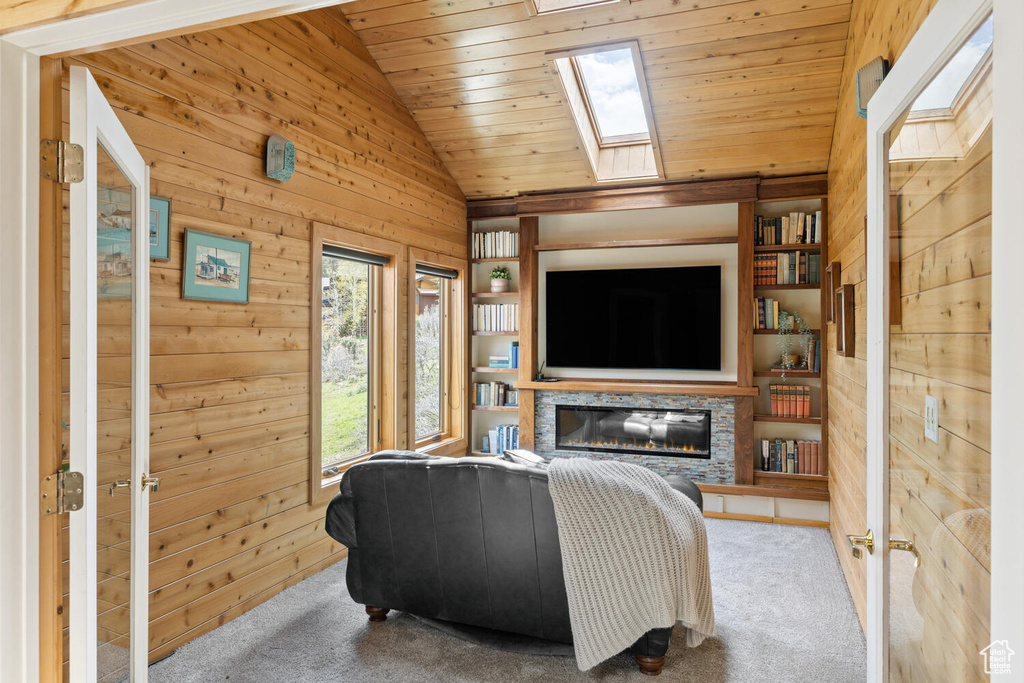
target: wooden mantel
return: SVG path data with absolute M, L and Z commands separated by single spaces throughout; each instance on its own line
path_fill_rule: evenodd
M 756 397 L 759 392 L 758 386 L 742 387 L 730 383 L 714 384 L 693 384 L 671 383 L 632 382 L 572 379 L 555 381 L 519 381 L 513 385 L 518 390 L 616 393 L 639 393 L 673 395 L 733 396 Z

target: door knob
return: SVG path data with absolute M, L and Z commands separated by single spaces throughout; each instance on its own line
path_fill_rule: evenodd
M 861 559 L 862 555 L 862 548 L 866 548 L 869 554 L 873 554 L 874 544 L 873 532 L 869 529 L 863 536 L 851 535 L 847 535 L 847 540 L 852 554 L 856 559 Z
M 921 555 L 912 542 L 904 539 L 889 539 L 889 550 L 899 550 L 911 552 L 914 556 L 914 564 L 915 568 L 920 567 L 921 561 Z
M 122 479 L 120 480 L 116 480 L 110 485 L 109 490 L 110 496 L 114 496 L 114 490 L 117 488 L 125 488 L 130 487 L 130 479 Z
M 151 477 L 147 474 L 143 473 L 141 480 L 141 487 L 143 491 L 148 487 L 154 492 L 158 491 L 160 480 L 159 478 Z

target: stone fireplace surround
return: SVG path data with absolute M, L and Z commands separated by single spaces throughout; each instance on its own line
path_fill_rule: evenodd
M 553 388 L 535 391 L 535 452 L 548 457 L 585 457 L 593 459 L 614 460 L 641 465 L 663 475 L 680 474 L 700 483 L 734 484 L 734 436 L 735 422 L 734 399 L 730 396 L 682 395 L 572 391 L 560 391 Z M 706 410 L 711 412 L 711 453 L 709 459 L 698 459 L 626 453 L 585 452 L 574 450 L 558 450 L 555 443 L 556 409 L 559 405 L 591 406 L 648 410 Z

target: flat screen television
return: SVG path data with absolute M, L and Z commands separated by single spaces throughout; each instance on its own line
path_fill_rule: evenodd
M 695 266 L 689 267 L 556 271 L 546 272 L 546 364 L 552 367 L 681 370 L 721 370 L 721 266 Z

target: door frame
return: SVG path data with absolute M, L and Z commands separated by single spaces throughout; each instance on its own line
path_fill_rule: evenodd
M 96 50 L 156 37 L 175 35 L 343 4 L 337 0 L 150 0 L 69 19 L 56 19 L 45 24 L 0 35 L 0 187 L 4 188 L 0 205 L 0 242 L 4 248 L 4 267 L 0 269 L 0 383 L 0 433 L 4 434 L 0 457 L 0 510 L 4 521 L 0 533 L 0 681 L 59 681 L 61 666 L 52 664 L 53 652 L 61 653 L 61 617 L 53 607 L 61 605 L 60 566 L 52 567 L 54 524 L 41 524 L 39 507 L 40 479 L 52 472 L 53 454 L 41 452 L 41 433 L 50 436 L 52 425 L 45 424 L 53 410 L 39 412 L 52 397 L 38 391 L 42 380 L 49 380 L 41 366 L 51 345 L 41 343 L 40 323 L 51 318 L 39 310 L 54 303 L 39 296 L 53 292 L 40 287 L 40 224 L 41 186 L 39 160 L 41 101 L 41 58 Z M 52 192 L 43 192 L 43 203 L 52 198 Z
M 995 17 L 994 58 L 1004 64 L 1024 64 L 1024 11 L 1019 0 L 939 0 L 868 104 L 867 139 L 867 478 L 867 527 L 875 533 L 877 552 L 867 555 L 867 680 L 881 682 L 888 680 L 888 574 L 889 480 L 888 476 L 889 300 L 888 176 L 885 159 L 890 127 L 991 11 Z M 1024 549 L 1016 521 L 1024 517 L 1024 498 L 1014 491 L 1024 482 L 1024 468 L 1019 457 L 1019 438 L 1014 437 L 1021 387 L 1024 382 L 1024 366 L 1013 342 L 1024 335 L 1015 294 L 1020 282 L 1014 274 L 1016 255 L 1024 251 L 1024 237 L 1015 226 L 1020 200 L 1013 180 L 1024 176 L 1024 137 L 1017 122 L 1024 103 L 1024 82 L 1019 69 L 998 69 L 994 68 L 996 88 L 993 132 L 992 367 L 999 370 L 992 373 L 992 499 L 991 630 L 993 640 L 1007 638 L 1014 649 L 1024 646 L 1024 590 L 1019 579 L 1024 572 Z M 1024 680 L 1024 661 L 1015 667 L 1013 680 Z

